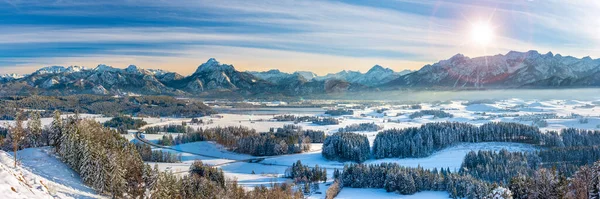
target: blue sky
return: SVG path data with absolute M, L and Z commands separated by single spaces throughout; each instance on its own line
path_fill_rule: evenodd
M 276 0 L 252 1 L 242 0 L 138 1 L 52 1 L 0 0 L 0 73 L 27 73 L 46 65 L 83 65 L 91 68 L 101 63 L 121 67 L 134 64 L 144 68 L 161 68 L 186 74 L 193 72 L 199 64 L 213 56 L 224 63 L 230 63 L 240 70 L 265 70 L 277 68 L 283 71 L 310 70 L 322 74 L 344 70 L 359 70 L 364 72 L 374 65 L 379 64 L 396 70 L 415 69 L 459 53 L 472 57 L 485 55 L 504 54 L 510 50 L 525 51 L 533 49 L 544 53 L 550 51 L 564 55 L 597 57 L 600 52 L 600 3 L 596 1 L 520 1 L 482 0 L 478 1 L 406 0 L 370 1 L 364 0 L 342 1 Z M 472 34 L 473 24 L 488 23 L 493 29 L 493 38 L 485 45 L 474 43 Z

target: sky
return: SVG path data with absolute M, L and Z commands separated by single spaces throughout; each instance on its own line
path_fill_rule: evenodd
M 415 70 L 460 53 L 470 57 L 504 54 L 511 50 L 522 51 L 535 50 L 579 57 L 590 56 L 595 59 L 600 52 L 600 0 L 559 0 L 485 0 L 471 1 L 463 0 L 353 0 L 349 1 L 305 0 L 159 0 L 95 1 L 43 0 L 0 0 L 0 73 L 30 73 L 43 66 L 58 65 L 81 65 L 92 68 L 101 63 L 123 68 L 131 64 L 144 68 L 158 68 L 190 75 L 201 63 L 213 57 L 223 63 L 233 64 L 238 70 L 262 71 L 272 69 L 288 72 L 303 70 L 323 74 L 347 70 L 365 71 L 377 64 L 399 71 L 405 69 Z

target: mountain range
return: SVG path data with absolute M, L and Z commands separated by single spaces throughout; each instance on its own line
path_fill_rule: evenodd
M 600 86 L 600 59 L 578 58 L 549 53 L 541 54 L 536 51 L 521 52 L 511 51 L 506 54 L 470 58 L 460 54 L 433 64 L 427 65 L 416 71 L 396 71 L 376 65 L 365 73 L 346 70 L 321 76 L 309 71 L 299 71 L 287 74 L 276 69 L 261 72 L 236 70 L 233 65 L 223 64 L 213 58 L 200 65 L 193 74 L 186 76 L 173 72 L 157 69 L 145 69 L 132 65 L 122 69 L 101 64 L 93 69 L 79 66 L 51 66 L 42 68 L 28 75 L 6 74 L 0 76 L 0 95 L 22 95 L 33 94 L 56 95 L 81 94 L 121 95 L 126 94 L 221 97 L 237 96 L 242 97 L 258 97 L 299 96 L 328 93 L 393 90 L 398 89 L 437 89 L 446 90 L 469 89 L 549 88 L 595 87 Z

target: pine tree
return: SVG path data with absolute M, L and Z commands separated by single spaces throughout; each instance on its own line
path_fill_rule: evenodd
M 50 146 L 54 146 L 58 148 L 60 147 L 60 141 L 62 136 L 63 128 L 63 122 L 61 116 L 61 112 L 57 110 L 55 110 L 53 115 L 53 120 L 51 125 L 49 138 L 48 141 L 48 145 Z
M 41 138 L 42 132 L 42 126 L 40 118 L 41 117 L 39 112 L 35 111 L 34 111 L 30 113 L 30 119 L 27 124 L 27 129 L 30 135 L 28 136 L 29 142 L 29 146 L 32 147 L 38 147 L 40 143 L 38 143 Z

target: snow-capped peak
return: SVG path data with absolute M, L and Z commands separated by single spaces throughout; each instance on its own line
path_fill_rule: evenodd
M 222 64 L 214 58 L 210 58 L 206 63 L 201 64 L 198 68 L 195 73 L 211 71 L 219 71 L 234 70 L 234 67 L 231 65 L 226 64 Z
M 145 70 L 156 76 L 162 76 L 170 72 L 160 69 L 147 69 Z
M 373 73 L 393 73 L 395 72 L 391 69 L 387 68 L 385 68 L 379 65 L 376 65 L 372 67 L 366 74 Z
M 317 77 L 318 76 L 314 73 L 309 71 L 298 71 L 294 72 L 294 75 L 299 75 L 308 80 L 311 80 Z
M 130 73 L 139 73 L 141 72 L 141 68 L 140 68 L 135 65 L 129 65 L 125 70 L 125 72 Z
M 61 66 L 48 66 L 40 69 L 33 73 L 40 74 L 49 74 L 66 73 L 81 72 L 79 71 L 87 70 L 85 67 L 81 66 L 71 66 L 67 67 Z
M 61 73 L 65 71 L 67 69 L 63 66 L 48 66 L 37 70 L 35 73 L 40 74 L 50 74 Z
M 111 66 L 110 66 L 103 64 L 99 64 L 94 70 L 96 71 L 103 72 L 107 71 L 112 72 L 118 71 L 120 69 L 114 68 Z
M 0 74 L 0 79 L 11 79 L 9 80 L 15 79 L 19 79 L 24 77 L 25 76 L 14 73 L 11 73 L 9 74 Z

